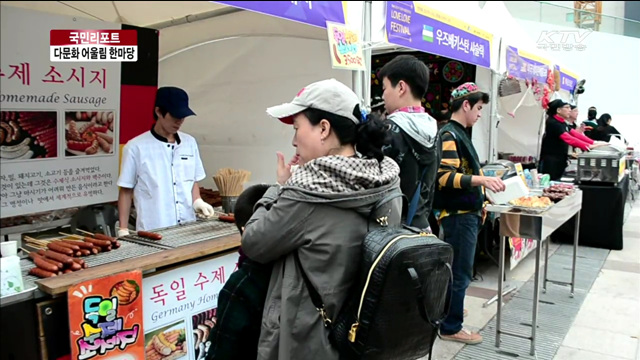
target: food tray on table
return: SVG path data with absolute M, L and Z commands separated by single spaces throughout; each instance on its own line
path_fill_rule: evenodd
M 524 196 L 519 198 L 509 201 L 509 205 L 515 210 L 520 210 L 518 211 L 534 214 L 541 214 L 549 210 L 553 206 L 553 202 L 548 197 L 544 196 Z
M 522 212 L 533 214 L 541 214 L 549 210 L 553 205 L 547 206 L 548 207 L 538 208 L 534 207 L 518 206 L 512 205 L 511 208 L 513 210 L 518 210 Z

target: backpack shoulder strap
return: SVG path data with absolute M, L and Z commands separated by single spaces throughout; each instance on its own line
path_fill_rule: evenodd
M 377 211 L 383 206 L 396 198 L 401 197 L 406 198 L 399 188 L 392 191 L 384 197 L 376 202 L 373 207 L 368 217 L 367 228 L 367 232 L 369 232 L 369 228 L 370 224 L 376 215 Z M 388 226 L 388 215 L 391 211 L 390 208 L 386 215 L 380 216 L 375 219 L 381 226 Z
M 329 327 L 331 324 L 331 320 L 325 311 L 323 302 L 320 295 L 312 284 L 302 266 L 299 256 L 298 249 L 293 252 L 295 262 L 301 274 L 306 287 L 309 293 L 312 302 L 316 309 L 320 314 L 322 318 L 325 327 Z
M 409 205 L 408 210 L 406 221 L 407 225 L 411 226 L 414 217 L 417 211 L 418 204 L 422 188 L 423 180 L 426 173 L 428 169 L 428 166 L 426 166 L 419 178 L 416 189 L 412 197 L 411 201 Z

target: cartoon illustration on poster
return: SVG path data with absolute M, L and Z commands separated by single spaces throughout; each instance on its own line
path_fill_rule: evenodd
M 513 269 L 536 247 L 536 241 L 531 239 L 513 238 L 509 238 L 509 242 L 511 249 L 510 269 Z
M 70 326 L 71 350 L 71 360 L 100 359 L 113 359 L 144 360 L 145 356 L 143 337 L 143 313 L 142 309 L 143 303 L 141 294 L 142 275 L 141 271 L 132 271 L 83 282 L 72 286 L 68 291 L 68 299 Z
M 208 354 L 212 342 L 208 340 L 211 332 L 217 321 L 216 314 L 218 308 L 212 308 L 192 316 L 192 323 L 194 343 L 195 359 L 200 360 L 205 359 Z
M 146 360 L 171 360 L 188 359 L 188 349 L 186 339 L 186 325 L 183 320 L 178 322 L 147 333 L 145 336 L 145 348 Z

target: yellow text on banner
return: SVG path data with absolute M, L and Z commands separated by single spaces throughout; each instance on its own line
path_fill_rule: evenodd
M 416 1 L 413 2 L 416 13 L 454 27 L 466 32 L 487 40 L 491 43 L 493 39 L 493 34 L 487 31 L 485 31 L 449 15 L 434 9 Z

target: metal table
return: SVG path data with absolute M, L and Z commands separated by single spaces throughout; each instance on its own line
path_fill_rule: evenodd
M 550 209 L 540 214 L 525 213 L 507 206 L 488 206 L 486 210 L 497 213 L 501 217 L 499 233 L 501 237 L 499 259 L 498 293 L 496 325 L 496 347 L 500 347 L 500 338 L 501 334 L 527 339 L 531 342 L 530 355 L 535 356 L 536 335 L 539 304 L 540 278 L 540 267 L 542 250 L 541 246 L 546 245 L 545 255 L 543 289 L 546 293 L 547 282 L 571 286 L 570 296 L 574 297 L 575 285 L 575 275 L 580 222 L 580 214 L 582 203 L 582 191 L 576 188 L 574 194 L 553 205 Z M 501 330 L 502 305 L 505 265 L 505 245 L 509 237 L 532 239 L 537 241 L 536 252 L 536 261 L 534 279 L 534 292 L 531 336 L 525 336 Z M 570 283 L 547 279 L 547 267 L 550 235 L 574 216 L 576 216 L 576 222 L 574 234 L 573 259 Z

